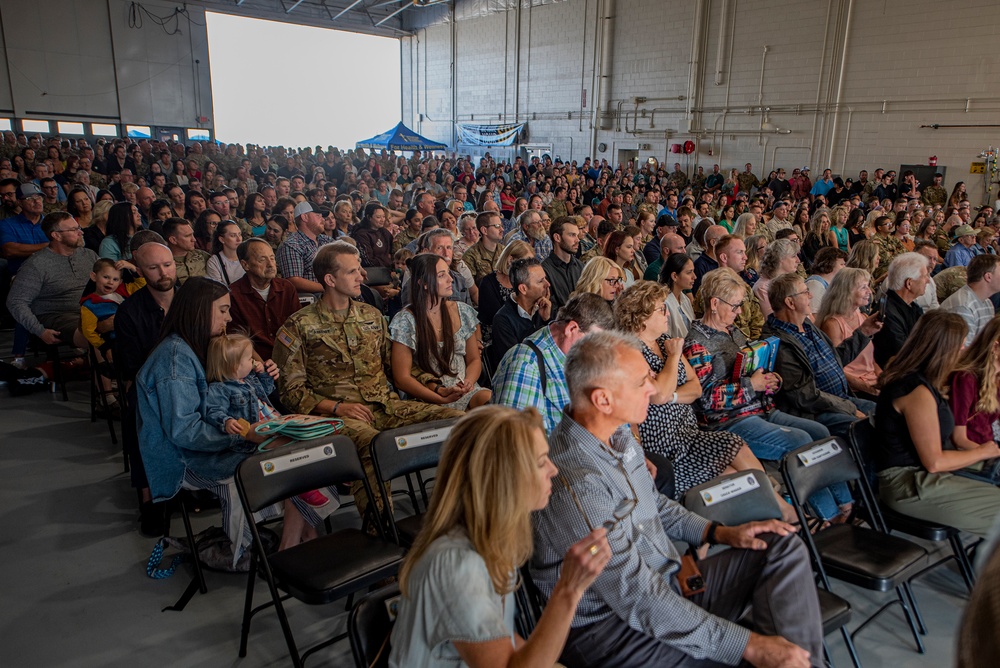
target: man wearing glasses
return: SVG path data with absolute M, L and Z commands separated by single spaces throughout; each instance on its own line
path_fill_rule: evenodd
M 792 526 L 775 520 L 725 527 L 697 516 L 655 490 L 629 425 L 644 421 L 654 389 L 638 340 L 612 331 L 587 334 L 570 349 L 565 362 L 570 401 L 561 421 L 550 436 L 550 458 L 560 468 L 548 507 L 535 515 L 535 552 L 531 562 L 532 575 L 543 593 L 551 594 L 556 583 L 563 554 L 585 527 L 606 526 L 613 558 L 580 600 L 561 662 L 575 666 L 636 666 L 687 665 L 700 659 L 734 666 L 742 660 L 756 666 L 809 666 L 810 656 L 821 662 L 822 632 L 816 590 L 807 554 Z M 735 548 L 700 561 L 703 590 L 682 595 L 685 588 L 678 579 L 682 559 L 670 540 L 679 540 L 694 545 L 722 543 Z M 751 630 L 735 624 L 749 602 L 753 602 Z
M 462 259 L 473 273 L 474 282 L 478 286 L 483 278 L 494 271 L 495 264 L 504 247 L 502 241 L 504 228 L 501 216 L 497 213 L 492 211 L 486 211 L 477 215 L 475 223 L 479 231 L 480 239 L 465 251 Z
M 14 319 L 30 333 L 49 345 L 62 343 L 84 348 L 88 345 L 80 330 L 80 297 L 88 282 L 92 268 L 98 257 L 92 250 L 85 248 L 82 230 L 74 218 L 66 212 L 55 212 L 42 219 L 41 228 L 49 242 L 46 247 L 29 257 L 20 268 L 17 279 L 13 282 L 7 301 L 7 306 Z M 98 323 L 98 333 L 109 330 L 113 327 L 112 318 L 105 323 Z

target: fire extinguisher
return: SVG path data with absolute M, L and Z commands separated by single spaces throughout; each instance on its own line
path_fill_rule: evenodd
M 938 166 L 937 165 L 938 159 L 936 155 L 929 157 L 928 162 L 929 166 L 934 167 Z

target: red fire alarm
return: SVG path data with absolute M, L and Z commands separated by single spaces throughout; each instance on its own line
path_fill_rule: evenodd
M 936 167 L 938 159 L 936 155 L 935 156 L 931 156 L 928 158 L 928 162 L 929 166 L 934 167 Z
M 685 154 L 690 154 L 694 152 L 695 148 L 695 143 L 689 140 L 685 141 L 683 146 Z

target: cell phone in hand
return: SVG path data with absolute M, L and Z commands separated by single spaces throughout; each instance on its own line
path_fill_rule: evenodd
M 884 294 L 878 302 L 878 308 L 876 314 L 876 318 L 879 322 L 883 322 L 885 318 L 888 297 L 888 293 Z

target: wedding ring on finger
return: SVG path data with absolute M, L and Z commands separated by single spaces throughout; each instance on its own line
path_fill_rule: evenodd
M 599 550 L 598 546 L 596 544 L 592 544 L 589 549 L 590 553 L 592 556 L 596 556 L 598 554 Z

